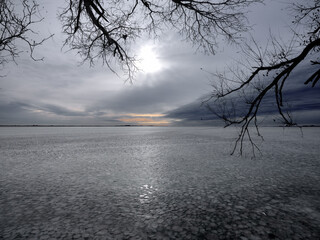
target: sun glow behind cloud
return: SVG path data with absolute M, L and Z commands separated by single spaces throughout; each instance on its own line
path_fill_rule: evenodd
M 155 48 L 151 45 L 147 45 L 143 47 L 142 47 L 138 55 L 139 62 L 138 64 L 138 68 L 142 70 L 142 72 L 146 74 L 150 73 L 154 73 L 159 71 L 163 69 L 164 65 L 161 61 L 158 55 L 155 50 Z

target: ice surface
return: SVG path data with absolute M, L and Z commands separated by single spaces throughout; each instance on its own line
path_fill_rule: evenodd
M 229 156 L 237 134 L 234 128 L 225 129 L 205 127 L 194 128 L 152 127 L 92 127 L 10 128 L 1 127 L 0 135 L 0 239 L 24 239 L 28 238 L 55 239 L 204 239 L 320 239 L 320 160 L 320 128 L 304 128 L 301 135 L 300 129 L 261 128 L 265 141 L 261 143 L 257 137 L 262 153 L 252 160 L 250 147 L 243 157 Z

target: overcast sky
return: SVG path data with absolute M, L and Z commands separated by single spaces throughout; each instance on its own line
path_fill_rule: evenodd
M 87 64 L 79 65 L 81 59 L 73 52 L 66 52 L 68 48 L 61 49 L 64 37 L 61 33 L 61 25 L 57 17 L 58 7 L 63 5 L 65 1 L 40 0 L 42 14 L 45 19 L 35 27 L 40 36 L 55 35 L 36 50 L 35 55 L 39 57 L 45 57 L 43 61 L 34 62 L 26 54 L 22 54 L 17 60 L 17 64 L 11 63 L 7 64 L 0 75 L 6 75 L 0 79 L 0 124 L 104 124 L 108 125 L 135 124 L 157 124 L 172 125 L 179 124 L 192 125 L 203 124 L 204 120 L 213 119 L 211 115 L 201 104 L 201 99 L 211 91 L 212 77 L 200 68 L 214 72 L 222 68 L 234 58 L 236 59 L 238 50 L 235 46 L 231 46 L 221 43 L 215 56 L 209 56 L 197 53 L 191 44 L 182 41 L 179 36 L 169 31 L 157 40 L 147 39 L 142 39 L 137 42 L 136 52 L 149 60 L 142 65 L 146 72 L 139 73 L 132 84 L 125 82 L 121 72 L 116 75 L 105 66 L 98 64 L 91 68 Z M 270 28 L 276 34 L 281 34 L 285 39 L 289 32 L 289 25 L 292 16 L 286 14 L 284 1 L 277 1 L 267 0 L 264 5 L 258 5 L 250 9 L 249 19 L 255 30 L 251 32 L 262 44 L 266 41 Z M 291 94 L 294 101 L 299 107 L 294 110 L 305 111 L 305 122 L 320 123 L 319 106 L 319 86 L 309 94 L 315 96 L 307 100 L 298 86 L 292 90 Z M 298 71 L 296 76 L 303 76 L 304 72 Z

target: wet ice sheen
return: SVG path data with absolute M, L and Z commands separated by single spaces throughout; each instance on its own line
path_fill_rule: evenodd
M 0 128 L 0 239 L 34 238 L 87 239 L 319 239 L 320 216 L 319 211 L 320 176 L 319 149 L 320 128 L 307 128 L 303 130 L 303 137 L 298 129 L 266 128 L 261 129 L 265 139 L 261 146 L 263 155 L 252 159 L 249 151 L 241 158 L 229 155 L 236 133 L 235 129 L 205 128 L 126 127 L 118 128 L 33 128 Z

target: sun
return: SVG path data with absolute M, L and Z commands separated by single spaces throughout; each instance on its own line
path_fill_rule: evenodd
M 138 68 L 142 70 L 143 73 L 154 73 L 160 71 L 163 67 L 163 65 L 158 56 L 153 46 L 148 45 L 141 48 L 138 57 Z

